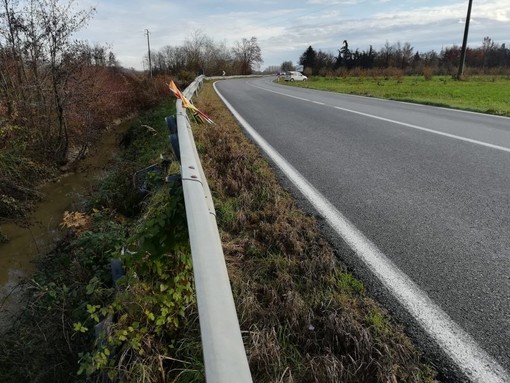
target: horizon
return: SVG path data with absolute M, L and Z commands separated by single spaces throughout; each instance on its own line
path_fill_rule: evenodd
M 413 53 L 433 51 L 438 53 L 444 48 L 462 44 L 468 1 L 448 0 L 444 1 L 406 0 L 309 0 L 297 5 L 289 1 L 280 2 L 247 0 L 241 1 L 228 0 L 219 4 L 209 0 L 195 1 L 194 6 L 161 0 L 152 0 L 142 5 L 134 1 L 104 0 L 99 5 L 96 0 L 83 0 L 79 7 L 95 7 L 97 11 L 87 28 L 76 34 L 79 39 L 110 46 L 122 67 L 144 70 L 143 60 L 147 52 L 146 28 L 150 31 L 151 52 L 157 51 L 165 46 L 181 46 L 193 32 L 199 31 L 218 43 L 224 43 L 230 48 L 243 38 L 257 37 L 264 61 L 260 69 L 281 65 L 285 60 L 297 64 L 300 56 L 309 46 L 327 53 L 336 53 L 346 39 L 352 49 L 366 50 L 371 46 L 378 52 L 388 41 L 390 45 L 409 42 L 413 48 Z M 510 44 L 510 2 L 506 0 L 483 0 L 473 4 L 468 47 L 479 47 L 487 35 L 497 44 Z

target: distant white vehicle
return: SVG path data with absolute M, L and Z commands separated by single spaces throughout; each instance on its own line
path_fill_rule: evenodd
M 308 79 L 307 76 L 303 75 L 302 73 L 295 71 L 285 72 L 285 81 L 305 81 Z

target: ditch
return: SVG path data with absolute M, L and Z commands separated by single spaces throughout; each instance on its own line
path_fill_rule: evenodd
M 8 222 L 0 225 L 0 232 L 7 237 L 7 242 L 0 244 L 0 333 L 7 327 L 13 314 L 17 312 L 20 306 L 20 298 L 23 279 L 29 277 L 35 270 L 35 261 L 37 256 L 50 252 L 64 233 L 59 227 L 64 212 L 80 202 L 78 197 L 87 191 L 96 177 L 100 175 L 110 161 L 118 152 L 118 145 L 119 137 L 129 128 L 130 120 L 117 124 L 108 131 L 95 148 L 91 149 L 89 155 L 79 163 L 75 170 L 61 175 L 56 179 L 40 186 L 38 190 L 43 197 L 36 205 L 24 223 Z

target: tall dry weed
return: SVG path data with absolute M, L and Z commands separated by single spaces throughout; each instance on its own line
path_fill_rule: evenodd
M 427 66 L 423 68 L 423 73 L 424 79 L 428 81 L 432 80 L 433 76 L 433 69 Z

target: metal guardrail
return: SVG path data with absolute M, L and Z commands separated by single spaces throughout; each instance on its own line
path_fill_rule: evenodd
M 182 101 L 178 99 L 176 103 L 176 117 L 181 163 L 181 174 L 192 256 L 200 326 L 206 378 L 207 383 L 251 383 L 252 379 L 241 334 L 218 230 L 212 198 L 198 155 L 192 133 L 190 122 L 182 105 Z M 200 75 L 183 93 L 188 100 L 201 88 L 204 77 Z

